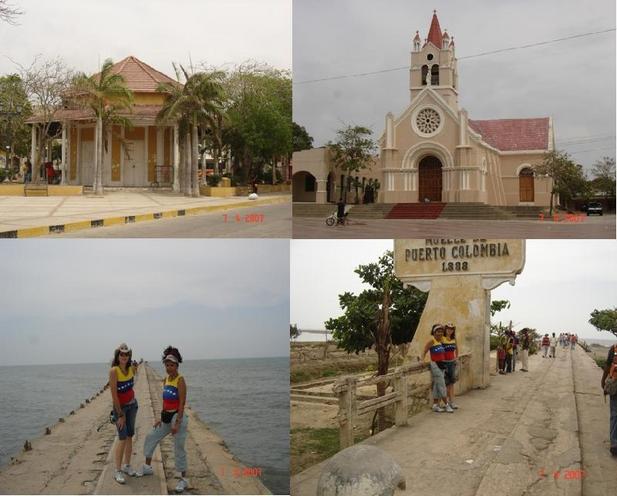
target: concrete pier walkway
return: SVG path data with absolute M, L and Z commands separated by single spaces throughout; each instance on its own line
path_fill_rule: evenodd
M 0 471 L 0 494 L 172 494 L 177 482 L 173 457 L 173 441 L 169 435 L 154 452 L 153 463 L 155 475 L 138 478 L 126 476 L 126 485 L 118 484 L 113 478 L 115 467 L 113 452 L 117 441 L 115 426 L 108 421 L 112 403 L 109 389 L 105 389 L 57 423 L 50 427 L 51 433 L 31 441 L 33 450 L 17 454 L 9 464 Z M 222 439 L 208 428 L 188 406 L 186 411 L 189 421 L 187 441 L 188 476 L 191 486 L 184 494 L 270 494 L 268 490 L 254 474 L 231 454 Z M 142 364 L 135 382 L 135 393 L 139 405 L 131 461 L 133 468 L 137 469 L 144 461 L 143 447 L 145 437 L 160 414 L 162 389 L 160 379 L 147 364 Z
M 470 496 L 500 494 L 511 496 L 567 495 L 602 496 L 614 493 L 617 486 L 617 460 L 610 455 L 608 448 L 609 410 L 600 388 L 601 370 L 582 348 L 578 347 L 572 351 L 559 348 L 555 360 L 535 355 L 530 358 L 530 371 L 492 377 L 490 387 L 484 390 L 474 390 L 457 399 L 460 409 L 451 414 L 426 411 L 410 418 L 409 426 L 389 429 L 365 441 L 386 451 L 400 464 L 407 479 L 406 490 L 394 494 L 411 495 Z M 293 477 L 290 489 L 293 496 L 314 496 L 323 462 Z

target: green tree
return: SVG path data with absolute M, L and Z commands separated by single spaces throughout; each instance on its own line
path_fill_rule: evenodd
M 553 186 L 551 191 L 550 204 L 550 210 L 549 214 L 552 215 L 555 195 L 559 195 L 560 201 L 563 204 L 575 197 L 580 196 L 588 196 L 589 186 L 584 173 L 582 166 L 574 163 L 570 158 L 568 153 L 560 151 L 553 151 L 544 155 L 543 161 L 539 164 L 533 166 L 535 174 L 546 175 L 552 178 Z
M 491 316 L 495 316 L 494 315 L 502 310 L 511 308 L 510 307 L 510 302 L 507 300 L 492 300 L 491 303 L 490 310 Z
M 113 63 L 112 59 L 106 59 L 99 73 L 91 76 L 81 73 L 75 78 L 74 85 L 76 94 L 75 98 L 82 107 L 90 109 L 96 117 L 95 140 L 95 150 L 93 192 L 97 195 L 103 195 L 103 187 L 102 174 L 104 153 L 107 153 L 109 148 L 108 135 L 114 124 L 118 124 L 125 127 L 131 127 L 132 123 L 123 113 L 132 110 L 133 94 L 126 85 L 123 75 L 112 73 Z
M 599 331 L 607 331 L 613 333 L 617 338 L 617 307 L 612 309 L 596 310 L 596 309 L 591 313 L 591 317 L 588 322 L 593 325 Z
M 376 151 L 376 145 L 372 138 L 372 131 L 366 127 L 349 125 L 343 129 L 337 131 L 336 136 L 336 140 L 327 144 L 332 152 L 332 159 L 336 167 L 347 174 L 349 178 L 351 173 L 357 172 L 370 166 L 373 160 L 373 156 Z M 342 199 L 346 202 L 347 191 L 349 188 L 345 186 Z
M 294 340 L 298 338 L 300 336 L 301 332 L 298 328 L 296 324 L 290 324 L 290 338 Z
M 26 156 L 30 146 L 30 131 L 28 127 L 25 123 L 26 119 L 32 114 L 32 109 L 22 81 L 19 75 L 13 74 L 0 77 L 0 145 L 2 151 L 6 151 L 8 146 L 9 155 Z
M 292 105 L 291 75 L 286 71 L 280 71 L 267 66 L 254 63 L 247 63 L 241 65 L 227 75 L 225 86 L 230 100 L 227 108 L 228 120 L 223 136 L 224 143 L 230 148 L 234 163 L 234 173 L 242 184 L 259 175 L 265 165 L 275 166 L 277 161 L 289 156 L 292 150 L 292 121 L 291 117 Z
M 178 80 L 184 79 L 184 85 L 166 83 L 159 85 L 158 90 L 169 95 L 157 117 L 159 122 L 179 122 L 179 134 L 183 142 L 181 157 L 182 158 L 181 189 L 184 194 L 196 197 L 200 195 L 198 176 L 198 163 L 200 136 L 204 137 L 208 133 L 216 136 L 222 121 L 222 114 L 225 97 L 223 84 L 224 73 L 220 71 L 190 73 L 181 65 L 174 65 Z
M 616 193 L 616 169 L 615 158 L 606 156 L 597 161 L 593 164 L 592 173 L 594 177 L 593 184 L 594 188 L 606 196 L 611 197 L 615 197 Z
M 294 152 L 313 148 L 313 138 L 309 134 L 305 128 L 306 127 L 301 126 L 294 122 L 292 122 L 292 151 Z
M 401 281 L 394 274 L 393 251 L 387 251 L 377 262 L 358 266 L 354 271 L 369 288 L 356 295 L 347 291 L 339 296 L 339 304 L 344 312 L 342 316 L 325 321 L 325 328 L 332 332 L 333 339 L 339 347 L 350 353 L 358 353 L 367 349 L 374 347 L 378 357 L 377 375 L 384 375 L 388 371 L 391 346 L 410 342 L 414 337 L 428 295 L 412 287 L 404 287 Z M 377 396 L 385 395 L 385 384 L 381 383 L 377 385 Z M 385 421 L 382 410 L 379 417 L 379 430 L 384 429 Z

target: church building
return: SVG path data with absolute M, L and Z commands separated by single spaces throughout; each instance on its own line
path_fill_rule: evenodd
M 480 120 L 473 120 L 458 103 L 459 85 L 454 39 L 447 31 L 442 31 L 435 11 L 425 41 L 417 31 L 412 41 L 411 64 L 409 81 L 410 103 L 398 116 L 388 113 L 385 119 L 385 129 L 379 140 L 380 152 L 370 170 L 360 171 L 359 175 L 378 179 L 379 187 L 377 201 L 390 204 L 405 203 L 479 203 L 497 206 L 530 206 L 541 207 L 549 205 L 552 179 L 535 175 L 533 165 L 541 163 L 544 155 L 554 149 L 553 123 L 550 117 Z M 348 183 L 331 164 L 327 148 L 294 153 L 294 201 L 323 203 L 337 200 Z M 301 188 L 312 183 L 315 192 L 312 196 Z M 304 180 L 295 180 L 296 174 L 300 174 Z

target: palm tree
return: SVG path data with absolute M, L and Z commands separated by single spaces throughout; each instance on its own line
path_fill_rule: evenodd
M 157 117 L 158 122 L 166 122 L 175 121 L 179 123 L 181 128 L 180 136 L 183 141 L 186 152 L 183 162 L 183 192 L 188 195 L 199 197 L 198 166 L 198 148 L 200 129 L 204 135 L 206 129 L 214 129 L 217 125 L 223 108 L 224 94 L 221 82 L 225 74 L 221 71 L 188 73 L 180 64 L 179 68 L 174 65 L 178 81 L 183 75 L 185 82 L 184 86 L 167 83 L 159 84 L 158 91 L 167 93 L 168 97 Z
M 96 116 L 94 176 L 93 185 L 94 194 L 103 195 L 102 175 L 103 151 L 108 152 L 108 142 L 107 137 L 109 129 L 115 124 L 130 128 L 132 124 L 129 119 L 121 114 L 122 111 L 131 110 L 133 101 L 133 94 L 126 85 L 123 76 L 112 73 L 113 63 L 111 59 L 106 59 L 99 73 L 89 77 L 84 74 L 78 75 L 75 81 L 76 97 L 83 107 L 91 109 Z

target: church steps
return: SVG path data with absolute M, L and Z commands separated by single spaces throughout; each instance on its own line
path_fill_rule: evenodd
M 386 218 L 391 219 L 435 219 L 439 217 L 446 205 L 445 203 L 434 202 L 430 203 L 399 203 L 394 205 L 394 206 Z

